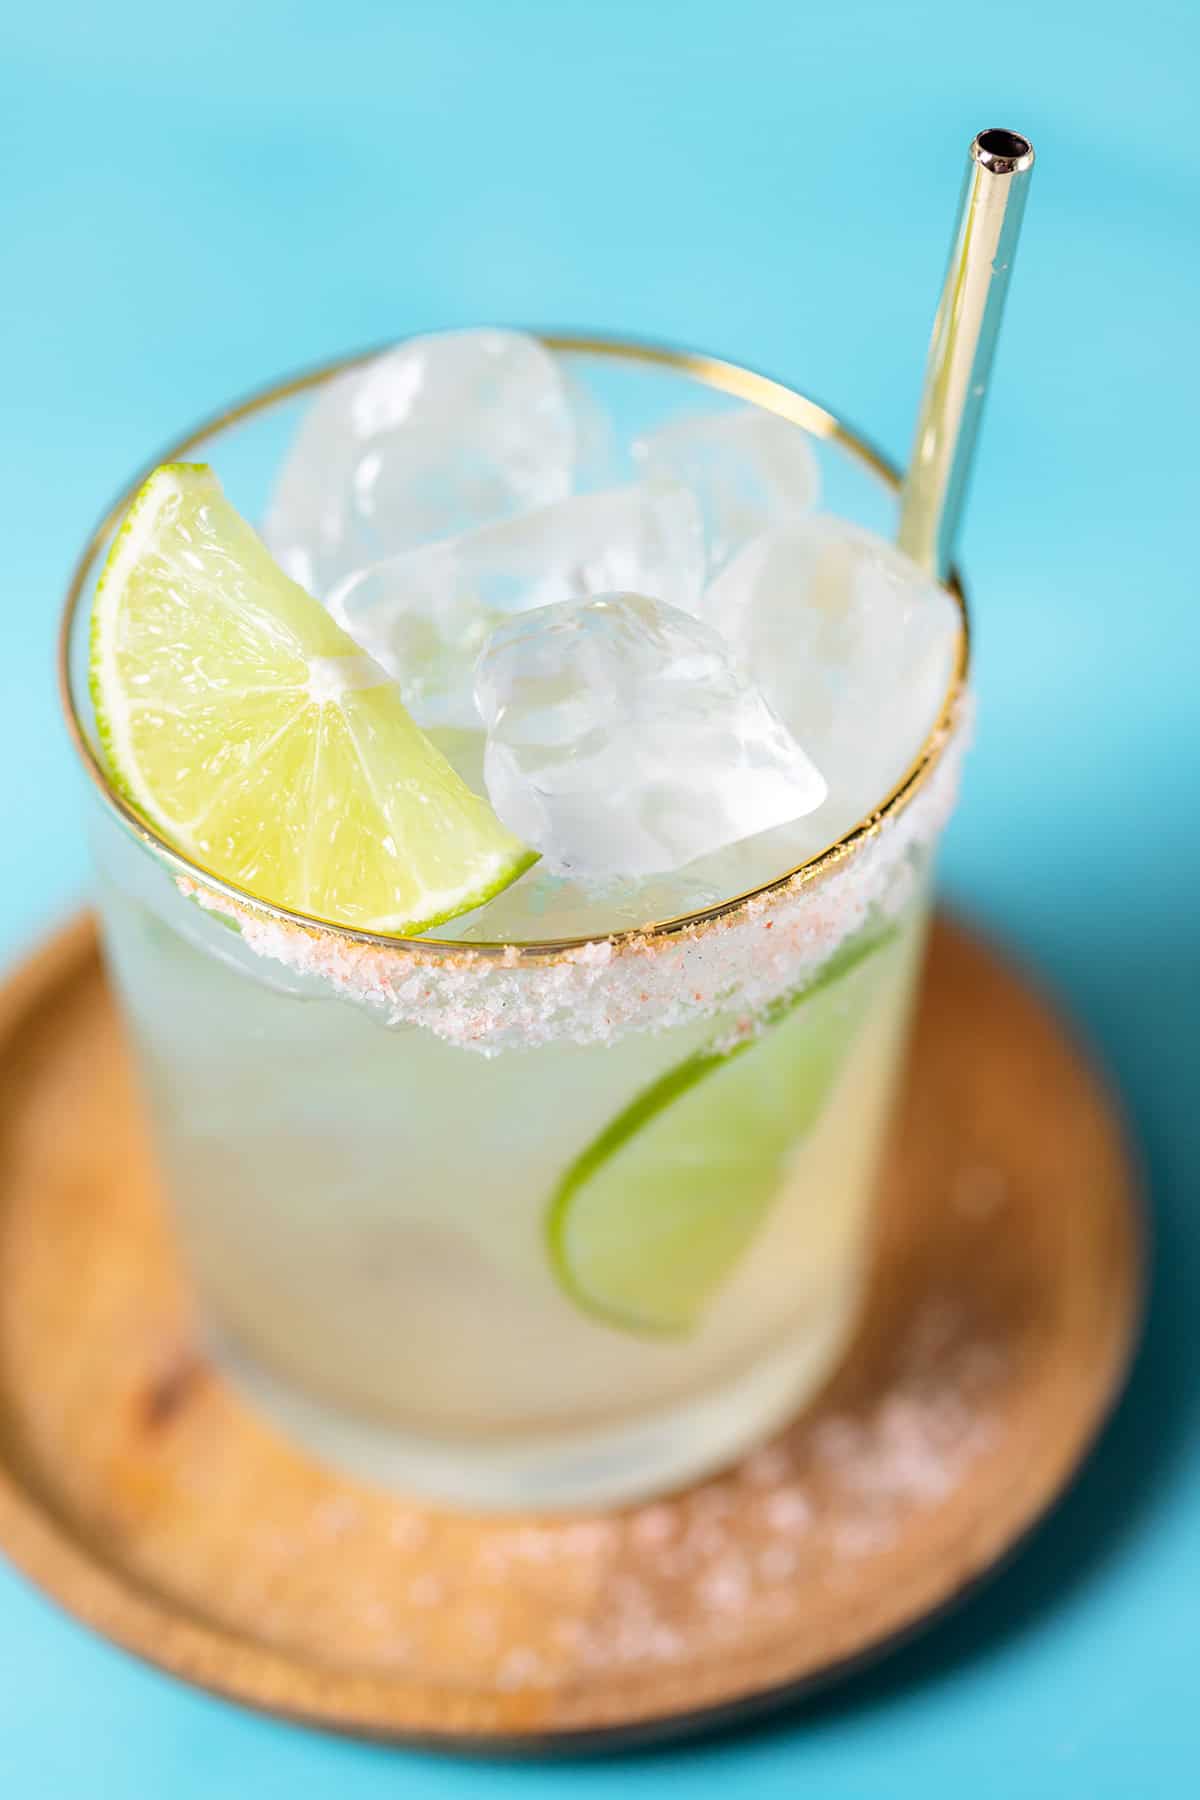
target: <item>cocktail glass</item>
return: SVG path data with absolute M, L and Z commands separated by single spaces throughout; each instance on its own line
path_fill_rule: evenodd
M 396 941 L 306 918 L 242 892 L 174 851 L 114 788 L 98 748 L 86 677 L 89 600 L 129 490 L 87 545 L 70 587 L 63 627 L 62 686 L 69 724 L 93 790 L 90 825 L 105 949 L 127 1023 L 202 1338 L 235 1385 L 316 1455 L 378 1482 L 455 1505 L 496 1508 L 588 1507 L 643 1498 L 730 1461 L 806 1403 L 836 1364 L 854 1328 L 870 1256 L 872 1200 L 926 928 L 931 862 L 955 793 L 966 679 L 966 636 L 939 715 L 915 760 L 834 843 L 817 845 L 799 867 L 753 865 L 742 890 L 688 912 L 677 906 L 636 925 L 475 942 L 447 932 Z M 779 413 L 810 434 L 822 462 L 828 508 L 890 534 L 896 477 L 880 456 L 815 402 L 730 363 L 636 344 L 551 339 L 628 430 L 680 411 L 746 402 Z M 261 518 L 273 474 L 310 392 L 351 365 L 342 361 L 265 391 L 209 421 L 165 455 L 211 460 L 240 511 Z

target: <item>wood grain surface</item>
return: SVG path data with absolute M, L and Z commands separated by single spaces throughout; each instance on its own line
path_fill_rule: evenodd
M 630 1741 L 803 1689 L 881 1649 L 969 1587 L 1030 1527 L 1071 1476 L 1109 1409 L 1129 1360 L 1142 1288 L 1139 1225 L 1128 1158 L 1110 1101 L 1050 1013 L 1010 967 L 960 928 L 939 920 L 925 979 L 907 1092 L 894 1129 L 865 1323 L 843 1368 L 801 1420 L 734 1470 L 660 1503 L 591 1518 L 482 1518 L 441 1514 L 342 1479 L 306 1460 L 242 1405 L 199 1354 L 141 1126 L 120 1031 L 87 919 L 79 921 L 14 974 L 0 994 L 0 1545 L 31 1578 L 92 1628 L 178 1676 L 260 1708 L 370 1736 L 519 1751 Z

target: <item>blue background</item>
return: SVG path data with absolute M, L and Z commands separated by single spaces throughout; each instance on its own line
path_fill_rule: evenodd
M 1040 152 L 963 549 L 977 604 L 982 733 L 945 866 L 949 892 L 1031 961 L 1087 1033 L 1123 1090 L 1149 1160 L 1158 1235 L 1151 1326 L 1130 1393 L 1102 1449 L 1064 1505 L 997 1584 L 914 1646 L 832 1696 L 756 1732 L 618 1764 L 492 1769 L 342 1743 L 243 1714 L 132 1664 L 0 1570 L 0 1791 L 109 1800 L 224 1794 L 490 1796 L 792 1795 L 1153 1796 L 1193 1793 L 1200 1750 L 1200 1418 L 1197 1041 L 1200 994 L 1196 493 L 1200 16 L 1189 0 L 1010 0 L 1000 8 L 949 0 L 605 0 L 413 0 L 195 0 L 187 5 L 26 4 L 0 25 L 0 393 L 0 556 L 5 598 L 0 653 L 0 951 L 11 957 L 65 914 L 85 887 L 76 783 L 54 709 L 49 670 L 53 618 L 71 557 L 96 512 L 148 452 L 223 399 L 327 353 L 415 328 L 491 319 L 586 324 L 694 342 L 806 385 L 904 454 L 967 141 L 986 124 L 1026 130 Z

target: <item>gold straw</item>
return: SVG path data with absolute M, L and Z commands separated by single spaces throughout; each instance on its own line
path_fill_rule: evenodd
M 1034 161 L 1033 145 L 1018 133 L 993 128 L 980 133 L 972 142 L 945 282 L 934 325 L 910 463 L 902 491 L 898 543 L 905 552 L 941 580 L 951 566 L 988 380 Z

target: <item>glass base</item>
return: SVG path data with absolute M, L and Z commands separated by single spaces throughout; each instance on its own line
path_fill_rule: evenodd
M 696 1399 L 602 1431 L 558 1432 L 511 1442 L 408 1436 L 332 1410 L 279 1379 L 224 1338 L 211 1345 L 216 1362 L 243 1396 L 313 1457 L 354 1477 L 450 1508 L 477 1511 L 580 1511 L 638 1502 L 684 1487 L 730 1463 L 778 1429 L 815 1395 L 842 1354 L 856 1320 L 855 1305 L 822 1310 L 819 1328 L 793 1338 L 734 1379 Z

